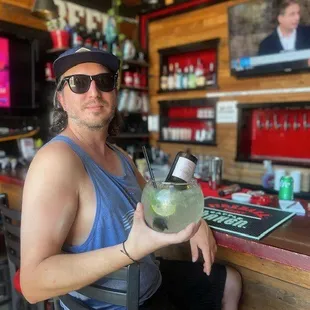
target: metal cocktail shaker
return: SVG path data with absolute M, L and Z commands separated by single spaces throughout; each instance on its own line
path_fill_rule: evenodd
M 215 190 L 221 185 L 222 179 L 223 159 L 219 157 L 211 157 L 210 156 L 208 165 L 209 167 L 209 184 L 210 188 Z

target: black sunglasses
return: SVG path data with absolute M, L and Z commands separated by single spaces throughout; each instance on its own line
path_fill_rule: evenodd
M 72 92 L 77 94 L 81 94 L 85 93 L 89 90 L 92 80 L 94 80 L 97 88 L 101 91 L 105 92 L 109 92 L 116 88 L 118 75 L 117 73 L 102 73 L 100 74 L 91 76 L 91 75 L 78 74 L 69 76 L 63 78 L 58 88 L 59 92 L 63 89 L 66 83 L 67 82 Z

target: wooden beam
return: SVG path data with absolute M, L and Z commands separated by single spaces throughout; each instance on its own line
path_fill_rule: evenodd
M 38 18 L 34 17 L 31 13 L 30 9 L 28 9 L 4 3 L 0 0 L 0 21 L 4 21 L 7 22 L 21 25 L 32 28 L 43 30 L 47 30 L 47 28 L 45 22 Z

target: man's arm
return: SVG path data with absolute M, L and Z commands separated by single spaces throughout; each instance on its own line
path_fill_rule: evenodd
M 61 250 L 77 214 L 79 181 L 85 171 L 78 157 L 65 145 L 54 143 L 40 150 L 30 167 L 25 183 L 22 210 L 21 245 L 21 284 L 23 293 L 27 300 L 34 303 L 55 296 L 61 295 L 80 288 L 94 282 L 109 273 L 133 262 L 119 251 L 123 248 L 119 245 L 81 254 L 62 254 Z
M 77 214 L 79 190 L 83 190 L 83 182 L 85 174 L 84 168 L 79 158 L 66 145 L 56 142 L 45 147 L 39 151 L 32 163 L 25 182 L 23 199 L 21 237 L 21 283 L 23 294 L 28 301 L 34 303 L 56 296 L 62 295 L 90 284 L 110 273 L 133 262 L 130 258 L 121 252 L 123 248 L 121 244 L 80 254 L 63 254 L 61 250 Z M 138 204 L 134 214 L 133 225 L 125 244 L 126 249 L 133 259 L 138 260 L 151 253 L 167 245 L 185 242 L 191 238 L 199 228 L 199 224 L 192 224 L 177 234 L 167 234 L 159 233 L 149 228 L 145 222 L 142 204 Z

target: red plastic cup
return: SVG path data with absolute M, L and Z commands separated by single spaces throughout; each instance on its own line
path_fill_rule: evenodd
M 53 48 L 68 48 L 69 46 L 69 33 L 68 31 L 60 30 L 55 30 L 50 32 L 51 37 L 53 44 Z

